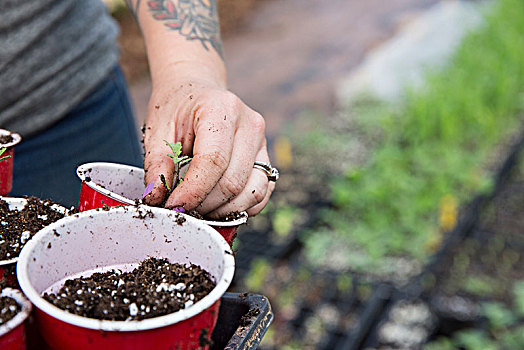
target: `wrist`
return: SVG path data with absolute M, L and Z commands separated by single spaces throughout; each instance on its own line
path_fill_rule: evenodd
M 151 67 L 151 73 L 153 85 L 153 89 L 166 84 L 173 84 L 173 82 L 193 82 L 219 89 L 226 89 L 227 85 L 225 68 L 223 63 L 217 64 L 211 64 L 203 62 L 185 61 L 174 61 L 176 62 L 167 63 L 160 67 Z

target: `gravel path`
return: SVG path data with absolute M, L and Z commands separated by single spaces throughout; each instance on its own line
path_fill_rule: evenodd
M 367 52 L 395 34 L 399 28 L 437 0 L 396 0 L 392 1 L 374 0 L 261 0 L 244 27 L 236 33 L 228 35 L 224 40 L 224 47 L 228 69 L 230 89 L 236 93 L 250 106 L 265 116 L 267 123 L 267 134 L 270 141 L 274 138 L 283 124 L 291 121 L 303 110 L 314 110 L 330 114 L 336 107 L 336 96 L 335 89 L 340 79 L 346 75 L 362 61 Z M 152 84 L 147 77 L 132 84 L 131 89 L 137 115 L 137 124 L 142 125 Z

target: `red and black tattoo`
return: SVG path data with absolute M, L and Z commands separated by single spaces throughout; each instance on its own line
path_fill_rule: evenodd
M 178 32 L 189 40 L 199 40 L 206 50 L 213 48 L 223 57 L 218 18 L 217 4 L 215 0 L 153 0 L 147 1 L 147 5 L 152 14 L 154 19 L 165 22 L 165 26 L 170 29 Z M 137 17 L 140 1 L 127 0 L 129 7 Z

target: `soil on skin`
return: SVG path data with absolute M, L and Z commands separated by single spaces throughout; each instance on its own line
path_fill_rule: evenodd
M 21 311 L 21 306 L 13 299 L 9 297 L 3 296 L 4 297 L 0 297 L 0 325 L 3 325 L 14 317 Z
M 8 144 L 9 143 L 13 142 L 13 138 L 12 135 L 8 134 L 10 135 L 4 135 L 0 136 L 0 145 Z
M 183 265 L 176 263 L 172 264 L 166 259 L 149 258 L 141 263 L 136 269 L 130 272 L 122 272 L 115 270 L 104 273 L 95 273 L 88 277 L 67 280 L 62 288 L 55 294 L 44 293 L 43 298 L 61 309 L 74 314 L 89 318 L 120 321 L 129 320 L 141 320 L 166 315 L 187 308 L 205 297 L 216 285 L 209 273 L 196 265 Z
M 44 200 L 34 197 L 28 197 L 26 206 L 21 210 L 10 210 L 7 202 L 0 200 L 0 260 L 8 260 L 17 257 L 26 242 L 40 230 L 46 226 L 64 217 L 65 215 L 54 210 L 50 207 L 55 203 L 50 200 Z

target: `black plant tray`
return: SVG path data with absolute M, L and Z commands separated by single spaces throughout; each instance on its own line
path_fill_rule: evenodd
M 369 301 L 367 302 L 362 310 L 361 319 L 356 328 L 346 331 L 344 335 L 330 348 L 338 350 L 344 350 L 361 349 L 364 343 L 374 329 L 376 325 L 387 313 L 391 300 L 393 291 L 392 287 L 386 284 L 379 284 L 376 287 Z
M 222 349 L 233 350 L 256 349 L 261 341 L 273 320 L 274 316 L 269 301 L 265 296 L 245 293 L 225 293 L 221 300 L 221 304 L 217 324 L 212 335 L 213 344 L 210 349 L 215 350 Z
M 513 144 L 508 153 L 504 161 L 493 176 L 494 182 L 493 190 L 488 194 L 477 194 L 461 211 L 457 225 L 447 236 L 439 250 L 432 256 L 422 272 L 411 280 L 401 291 L 414 297 L 420 297 L 430 293 L 424 285 L 423 280 L 429 275 L 434 275 L 438 273 L 440 269 L 441 262 L 446 259 L 453 247 L 461 243 L 465 239 L 473 234 L 478 229 L 480 218 L 487 205 L 495 201 L 497 196 L 508 186 L 512 172 L 517 166 L 520 157 L 522 157 L 524 146 L 524 131 L 518 136 L 518 141 Z
M 515 192 L 522 192 L 522 183 L 514 183 L 511 178 L 514 169 L 516 169 L 524 147 L 524 134 L 522 134 L 518 142 L 514 144 L 502 165 L 494 177 L 494 187 L 492 192 L 488 194 L 480 194 L 473 198 L 461 211 L 458 224 L 449 234 L 438 252 L 433 255 L 423 271 L 412 279 L 406 286 L 398 288 L 392 288 L 392 295 L 381 308 L 382 314 L 375 318 L 374 322 L 368 330 L 367 335 L 361 332 L 357 338 L 352 335 L 346 339 L 345 347 L 337 347 L 341 349 L 377 348 L 381 346 L 378 334 L 379 328 L 388 320 L 391 309 L 396 303 L 404 301 L 421 302 L 426 303 L 434 318 L 433 330 L 428 335 L 428 341 L 438 334 L 450 334 L 462 328 L 469 327 L 480 328 L 484 326 L 484 321 L 481 317 L 467 318 L 462 313 L 456 314 L 445 313 L 438 303 L 438 296 L 433 291 L 434 286 L 442 282 L 442 275 L 446 275 L 445 262 L 453 258 L 453 250 L 468 238 L 478 240 L 482 245 L 486 239 L 495 235 L 497 230 L 486 232 L 481 219 L 486 213 L 487 205 L 494 205 L 506 211 L 508 191 L 515 196 Z M 512 225 L 524 224 L 521 214 L 516 220 L 510 212 L 503 220 L 513 220 Z M 521 241 L 511 243 L 517 249 L 522 250 Z M 474 303 L 469 298 L 460 296 L 462 301 L 468 303 Z M 433 280 L 432 284 L 427 286 L 425 281 L 430 276 Z M 496 215 L 501 215 L 499 210 Z M 360 338 L 364 334 L 364 339 Z

